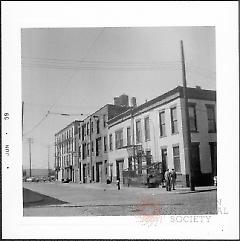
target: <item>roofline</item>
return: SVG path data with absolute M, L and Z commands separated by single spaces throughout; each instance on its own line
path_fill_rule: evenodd
M 114 127 L 114 122 L 116 122 L 121 119 L 129 115 L 137 116 L 138 115 L 142 113 L 137 113 L 146 107 L 150 106 L 156 103 L 169 97 L 173 96 L 173 98 L 174 99 L 167 101 L 169 102 L 174 100 L 177 98 L 183 98 L 183 87 L 181 86 L 177 86 L 177 87 L 143 104 L 139 106 L 130 108 L 130 109 L 114 117 L 108 121 L 109 126 L 110 125 L 113 124 Z M 201 89 L 193 88 L 188 87 L 187 89 L 188 99 L 201 99 L 205 100 L 216 101 L 216 91 L 212 90 Z M 192 92 L 197 91 L 198 93 L 202 93 L 204 92 L 210 96 L 207 97 L 199 96 L 195 95 L 197 94 Z M 174 95 L 178 93 L 179 94 L 178 96 L 174 96 Z M 125 119 L 129 119 L 129 116 L 128 118 Z
M 90 117 L 95 115 L 96 113 L 100 111 L 104 108 L 110 106 L 114 106 L 121 107 L 123 106 L 120 106 L 112 104 L 105 104 L 105 105 L 101 107 L 96 111 L 84 118 L 82 121 L 83 122 L 89 118 Z
M 74 121 L 73 121 L 62 129 L 55 134 L 55 136 L 56 136 L 66 129 L 68 128 L 75 123 L 78 122 L 80 123 L 84 121 L 80 120 L 76 120 Z

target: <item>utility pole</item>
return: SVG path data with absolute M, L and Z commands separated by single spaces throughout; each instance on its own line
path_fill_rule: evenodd
M 48 147 L 48 178 L 50 175 L 50 169 L 49 165 L 50 157 L 50 145 L 46 146 Z
M 31 144 L 33 143 L 33 139 L 32 138 L 28 138 L 29 148 L 29 176 L 31 177 L 32 176 L 31 169 L 32 169 L 31 166 L 32 166 L 31 161 Z
M 23 136 L 23 130 L 24 116 L 24 101 L 22 101 L 22 138 Z
M 191 153 L 191 138 L 190 129 L 189 112 L 188 105 L 187 86 L 186 75 L 185 62 L 184 51 L 183 42 L 181 39 L 181 56 L 182 68 L 183 86 L 184 104 L 186 129 L 187 134 L 186 137 L 185 155 L 187 155 L 189 170 L 189 175 L 190 189 L 191 191 L 195 191 L 195 184 L 193 178 L 192 172 Z

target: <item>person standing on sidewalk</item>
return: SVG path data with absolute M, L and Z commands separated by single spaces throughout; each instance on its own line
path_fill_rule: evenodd
M 176 179 L 177 177 L 176 172 L 173 168 L 170 174 L 171 178 L 171 181 L 172 189 L 175 190 Z
M 167 191 L 171 191 L 171 176 L 169 170 L 170 169 L 167 169 L 164 175 L 164 176 L 166 183 L 166 189 Z

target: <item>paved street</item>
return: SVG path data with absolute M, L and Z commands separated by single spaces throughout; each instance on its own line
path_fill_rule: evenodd
M 215 214 L 217 211 L 217 206 L 216 202 L 217 198 L 217 193 L 214 187 L 208 187 L 196 188 L 196 192 L 192 193 L 187 189 L 179 189 L 169 192 L 162 188 L 155 188 L 151 189 L 147 188 L 123 187 L 118 191 L 116 185 L 98 184 L 77 184 L 71 183 L 67 184 L 57 183 L 24 183 L 23 187 L 37 193 L 43 194 L 43 201 L 29 203 L 25 203 L 24 208 L 24 216 L 95 216 L 140 215 L 166 215 L 183 214 L 187 215 L 208 214 Z

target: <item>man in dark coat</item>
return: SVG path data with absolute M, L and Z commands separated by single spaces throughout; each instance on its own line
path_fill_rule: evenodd
M 174 191 L 175 189 L 176 179 L 177 177 L 176 172 L 173 168 L 170 174 L 171 176 L 171 184 Z
M 166 189 L 167 191 L 171 191 L 171 176 L 169 170 L 170 169 L 167 169 L 164 175 L 164 176 L 166 183 Z

